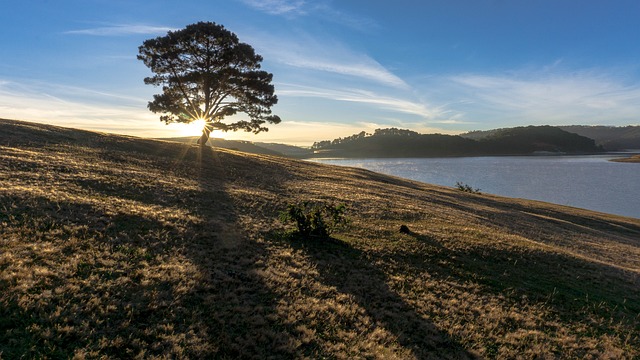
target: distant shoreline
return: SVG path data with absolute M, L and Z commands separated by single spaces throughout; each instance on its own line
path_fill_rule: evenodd
M 620 154 L 616 153 L 558 153 L 548 152 L 550 153 L 524 154 L 492 154 L 472 155 L 424 156 L 405 156 L 401 157 L 395 156 L 352 156 L 354 157 L 346 156 L 313 156 L 300 158 L 303 160 L 351 160 L 376 159 L 414 159 L 463 158 L 503 157 L 530 157 L 534 158 L 549 157 L 574 156 L 604 156 L 611 155 L 615 156 Z M 631 158 L 613 158 L 609 161 L 617 161 Z M 637 155 L 633 155 L 634 158 Z
M 640 155 L 633 155 L 633 156 L 626 158 L 621 158 L 611 159 L 610 161 L 616 162 L 633 163 L 640 163 Z

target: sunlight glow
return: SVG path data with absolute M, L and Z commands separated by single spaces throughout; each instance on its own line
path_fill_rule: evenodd
M 203 129 L 205 125 L 205 120 L 201 119 L 199 119 L 187 124 L 180 124 L 180 128 L 181 136 L 194 136 L 201 135 Z
M 202 131 L 206 123 L 204 119 L 198 119 L 188 124 L 175 124 L 178 126 L 178 130 L 180 134 L 179 136 L 197 136 L 202 134 Z M 224 138 L 225 133 L 218 130 L 214 130 L 210 135 L 211 138 Z

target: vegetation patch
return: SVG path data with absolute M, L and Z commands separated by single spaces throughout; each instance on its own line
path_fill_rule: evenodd
M 467 184 L 459 182 L 456 182 L 455 188 L 458 190 L 469 193 L 477 194 L 481 194 L 481 189 L 477 188 L 474 188 Z
M 289 204 L 286 211 L 280 212 L 280 220 L 286 223 L 294 223 L 296 227 L 296 235 L 306 238 L 310 237 L 322 239 L 327 239 L 331 234 L 335 230 L 345 226 L 349 222 L 345 215 L 346 205 L 342 204 L 340 205 L 316 203 L 309 201 L 304 201 L 296 204 Z

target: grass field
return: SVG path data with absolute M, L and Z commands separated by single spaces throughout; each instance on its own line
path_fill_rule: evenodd
M 31 123 L 0 120 L 0 359 L 114 358 L 385 358 L 529 358 L 630 359 L 640 357 L 640 220 L 544 203 L 468 193 L 354 169 L 268 156 L 60 128 Z M 351 224 L 328 241 L 300 240 L 287 235 L 290 229 L 278 220 L 278 214 L 291 203 L 305 200 L 347 204 Z M 400 225 L 409 226 L 410 234 L 399 233 Z

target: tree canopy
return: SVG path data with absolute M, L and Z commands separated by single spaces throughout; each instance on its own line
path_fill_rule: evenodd
M 200 22 L 176 31 L 169 31 L 167 35 L 147 40 L 139 48 L 138 58 L 156 75 L 144 79 L 144 83 L 156 86 L 162 86 L 162 93 L 154 95 L 154 100 L 149 102 L 148 107 L 152 112 L 161 114 L 160 120 L 169 123 L 189 123 L 200 119 L 205 121 L 202 137 L 197 141 L 203 146 L 207 141 L 212 130 L 233 131 L 242 130 L 255 133 L 268 130 L 264 123 L 278 124 L 281 118 L 271 113 L 271 108 L 278 100 L 272 84 L 272 74 L 262 70 L 260 64 L 263 59 L 250 45 L 240 42 L 235 34 L 227 30 L 221 25 L 210 22 Z M 224 124 L 223 119 L 238 113 L 244 113 L 250 119 L 237 121 Z

